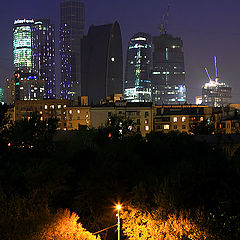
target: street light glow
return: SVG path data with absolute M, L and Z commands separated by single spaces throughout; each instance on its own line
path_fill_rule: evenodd
M 123 207 L 122 206 L 118 204 L 116 207 L 117 210 L 119 210 Z

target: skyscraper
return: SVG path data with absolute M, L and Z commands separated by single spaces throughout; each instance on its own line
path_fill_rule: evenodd
M 55 32 L 54 25 L 50 23 L 50 19 L 40 19 L 35 21 L 32 27 L 32 66 L 33 72 L 37 74 L 39 80 L 44 80 L 45 84 L 44 85 L 44 98 L 56 98 L 56 90 L 55 83 L 56 79 L 55 70 Z
M 145 33 L 140 32 L 134 35 L 130 40 L 128 45 L 127 56 L 126 68 L 125 72 L 124 93 L 124 97 L 127 101 L 132 102 L 148 102 L 152 101 L 151 90 L 151 83 L 150 76 L 151 78 L 152 50 L 152 40 L 150 35 Z
M 0 104 L 4 104 L 4 89 L 2 88 L 0 88 Z
M 152 82 L 152 89 L 153 99 L 156 104 L 184 104 L 186 101 L 186 95 L 185 74 L 184 61 L 183 46 L 183 42 L 180 38 L 176 38 L 171 35 L 167 34 L 162 34 L 159 36 L 153 36 L 153 59 Z
M 208 71 L 206 67 L 205 70 L 209 79 L 209 82 L 205 83 L 205 84 L 202 88 L 202 104 L 204 105 L 216 107 L 220 107 L 225 106 L 231 103 L 232 97 L 232 88 L 225 83 L 219 81 L 219 76 L 217 66 L 217 58 L 218 57 L 214 56 L 215 74 L 215 80 L 213 80 L 210 76 Z
M 81 39 L 84 34 L 85 18 L 84 3 L 79 0 L 63 0 L 60 5 L 60 44 L 61 66 L 61 76 L 60 91 L 61 99 L 70 99 L 75 100 L 81 93 Z
M 121 32 L 120 27 L 118 22 L 114 22 L 113 24 L 109 24 L 97 26 L 92 26 L 89 28 L 88 35 L 83 37 L 81 46 L 82 48 L 82 95 L 89 96 L 90 103 L 97 103 L 101 100 L 107 99 L 105 98 L 114 94 L 122 94 L 123 88 L 123 65 L 122 42 Z
M 14 63 L 15 69 L 31 69 L 32 65 L 32 44 L 31 29 L 34 22 L 34 20 L 32 19 L 27 19 L 19 20 L 19 19 L 14 21 L 13 34 L 13 47 Z

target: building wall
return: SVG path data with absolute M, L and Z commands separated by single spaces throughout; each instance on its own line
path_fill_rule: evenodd
M 44 98 L 52 99 L 56 98 L 56 91 L 55 82 L 56 78 L 55 71 L 55 29 L 53 24 L 51 24 L 49 19 L 40 19 L 35 21 L 32 27 L 32 52 L 33 72 L 37 74 L 39 80 L 44 80 Z
M 120 102 L 115 104 L 106 105 L 94 107 L 91 108 L 91 126 L 94 128 L 98 128 L 107 124 L 108 119 L 112 116 L 117 115 L 115 116 L 123 117 L 123 119 L 129 119 L 134 121 L 135 126 L 135 130 L 139 132 L 144 136 L 148 133 L 150 133 L 153 129 L 153 107 L 151 106 L 146 106 L 128 105 L 126 103 L 121 106 Z
M 85 11 L 84 2 L 77 0 L 65 0 L 60 3 L 60 45 L 61 67 L 61 74 L 60 93 L 61 99 L 68 99 L 77 100 L 77 97 L 81 95 L 81 45 L 81 40 L 83 36 L 84 32 L 85 24 Z
M 81 55 L 82 73 L 81 77 L 82 81 L 82 95 L 89 97 L 89 103 L 99 104 L 100 101 L 105 99 L 109 96 L 115 94 L 122 94 L 123 86 L 123 65 L 122 42 L 121 32 L 120 27 L 118 22 L 114 22 L 116 23 L 97 26 L 90 26 L 87 36 L 84 36 L 81 43 L 82 54 Z
M 186 95 L 185 72 L 184 62 L 183 43 L 180 38 L 176 38 L 171 35 L 167 34 L 163 34 L 159 36 L 153 36 L 152 40 L 153 44 L 153 58 L 152 81 L 152 88 L 153 100 L 157 105 L 163 104 L 167 104 L 171 105 L 176 104 L 184 104 L 186 101 Z
M 15 101 L 14 112 L 14 118 L 16 121 L 31 117 L 31 115 L 35 112 L 37 112 L 40 116 L 41 120 L 50 118 L 51 117 L 55 117 L 59 120 L 58 127 L 59 130 L 66 130 L 66 110 L 67 106 L 71 106 L 72 105 L 72 101 L 68 100 L 64 100 L 50 99 L 49 100 L 45 100 L 25 101 Z
M 91 116 L 90 118 L 91 108 L 89 107 L 77 106 L 73 106 L 71 107 L 67 107 L 66 110 L 66 126 L 67 130 L 77 130 L 81 128 L 83 126 L 90 128 L 91 124 Z
M 130 40 L 128 45 L 127 56 L 126 68 L 125 72 L 124 93 L 124 99 L 130 102 L 152 102 L 151 87 L 151 78 L 152 50 L 152 41 L 150 35 L 145 33 L 136 33 Z

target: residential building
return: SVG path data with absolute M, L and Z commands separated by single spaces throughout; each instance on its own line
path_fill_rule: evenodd
M 91 111 L 91 126 L 94 128 L 98 128 L 102 126 L 105 126 L 107 122 L 111 116 L 117 116 L 121 117 L 125 120 L 133 120 L 135 126 L 134 130 L 140 133 L 144 136 L 149 133 L 153 130 L 153 119 L 154 107 L 151 102 L 147 103 L 133 103 L 124 101 L 120 101 L 120 102 L 111 103 L 107 103 L 102 105 L 98 105 L 92 106 Z
M 56 80 L 55 69 L 55 29 L 53 24 L 51 24 L 49 19 L 37 19 L 32 26 L 32 71 L 37 74 L 39 80 L 44 80 L 44 99 L 52 99 L 56 98 L 56 88 L 55 84 Z
M 91 126 L 91 122 L 90 118 L 91 108 L 88 106 L 71 106 L 66 108 L 66 126 L 67 130 L 78 130 L 82 128 L 80 127 L 85 127 L 90 128 Z
M 128 43 L 127 58 L 126 66 L 125 71 L 124 94 L 124 99 L 130 102 L 152 102 L 151 86 L 152 50 L 152 40 L 151 35 L 144 33 L 139 32 L 132 37 Z
M 181 132 L 190 133 L 191 125 L 197 122 L 206 121 L 209 123 L 217 121 L 217 112 L 211 107 L 195 105 L 165 105 L 161 106 L 156 106 L 155 110 L 153 126 L 153 130 L 157 132 L 160 131 L 167 133 L 171 131 L 177 131 Z
M 101 100 L 105 100 L 109 96 L 116 94 L 122 94 L 123 88 L 123 64 L 122 41 L 121 32 L 120 27 L 118 22 L 114 22 L 113 24 L 109 24 L 97 26 L 92 25 L 89 29 L 87 36 L 84 36 L 81 43 L 82 53 L 81 51 L 82 73 L 81 77 L 82 85 L 82 95 L 89 97 L 89 103 L 98 104 Z
M 67 129 L 66 124 L 66 110 L 67 106 L 71 106 L 73 101 L 69 100 L 51 99 L 47 99 L 45 100 L 25 101 L 19 100 L 15 101 L 14 112 L 14 121 L 21 120 L 25 118 L 30 118 L 34 112 L 38 113 L 40 115 L 40 119 L 42 120 L 47 119 L 52 117 L 56 118 L 55 117 L 59 120 L 58 125 L 58 130 L 65 130 Z
M 60 95 L 61 99 L 69 99 L 76 100 L 81 94 L 81 40 L 84 34 L 85 20 L 85 12 L 84 3 L 79 0 L 65 0 L 60 3 L 60 46 L 61 68 L 61 72 Z
M 153 56 L 152 83 L 152 92 L 153 100 L 157 106 L 163 104 L 167 105 L 175 105 L 184 104 L 186 101 L 186 92 L 185 73 L 184 60 L 183 45 L 183 41 L 179 38 L 174 37 L 168 34 L 162 34 L 159 36 L 152 36 L 153 52 Z

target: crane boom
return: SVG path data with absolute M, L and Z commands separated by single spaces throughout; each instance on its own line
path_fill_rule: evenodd
M 210 76 L 206 67 L 205 66 L 205 70 L 208 77 L 211 83 L 212 80 Z

